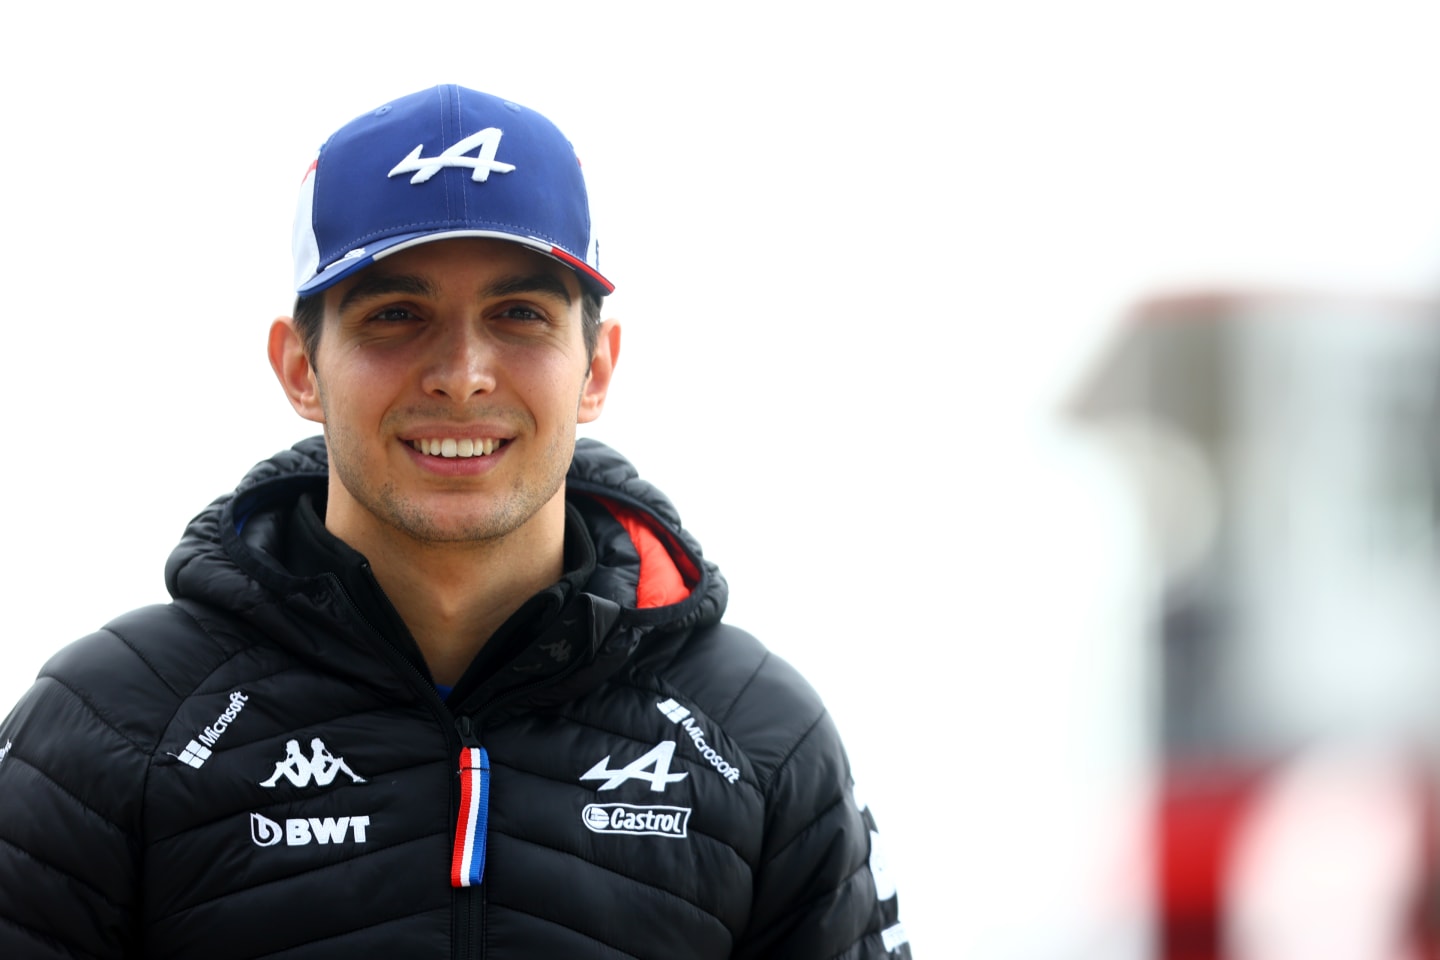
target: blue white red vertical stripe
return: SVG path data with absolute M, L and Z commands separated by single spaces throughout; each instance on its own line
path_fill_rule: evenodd
M 478 886 L 482 883 L 485 861 L 490 773 L 488 755 L 483 747 L 463 747 L 459 763 L 460 791 L 460 808 L 456 827 L 451 873 L 452 887 Z

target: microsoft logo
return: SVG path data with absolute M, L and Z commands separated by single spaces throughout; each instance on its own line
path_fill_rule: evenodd
M 200 768 L 212 754 L 211 750 L 192 739 L 176 758 L 194 768 Z

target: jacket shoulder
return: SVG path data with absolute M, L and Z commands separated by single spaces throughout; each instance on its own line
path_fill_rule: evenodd
M 147 753 L 181 701 L 234 652 L 215 633 L 203 627 L 192 609 L 173 603 L 140 608 L 112 620 L 96 632 L 62 648 L 40 669 L 35 687 L 58 686 L 93 712 L 96 718 Z
M 160 737 L 183 698 L 182 688 L 200 668 L 194 659 L 206 647 L 205 632 L 180 608 L 156 605 L 129 613 L 59 651 L 42 667 L 34 683 L 0 726 L 0 873 L 11 881 L 0 885 L 0 954 L 11 956 L 111 956 L 135 937 L 133 918 L 137 915 L 139 843 L 147 778 Z
M 839 733 L 819 694 L 797 669 L 744 630 L 723 623 L 694 631 L 655 672 L 662 690 L 671 690 L 677 702 L 702 714 L 722 751 L 734 746 L 744 778 L 752 780 L 762 799 L 763 839 L 753 880 L 755 909 L 734 950 L 737 957 L 833 958 L 908 957 L 908 948 L 900 945 L 896 897 L 870 858 L 877 835 L 872 814 L 856 799 L 849 761 Z
M 835 751 L 840 750 L 838 735 L 834 734 L 820 696 L 800 672 L 746 630 L 722 622 L 694 630 L 665 662 L 653 665 L 660 682 L 699 708 L 737 744 L 753 766 L 755 780 L 763 790 L 807 738 L 817 737 Z
M 136 609 L 60 650 L 41 669 L 33 685 L 0 725 L 0 875 L 13 882 L 0 883 L 0 956 L 114 956 L 133 945 L 137 932 L 140 851 L 149 778 L 167 730 L 189 696 L 225 679 L 226 668 L 248 645 L 240 634 L 229 631 L 223 618 L 195 605 L 179 602 Z
M 140 763 L 148 762 L 179 707 L 248 645 L 245 639 L 208 615 L 204 607 L 179 602 L 142 607 L 116 618 L 93 633 L 63 647 L 42 666 L 35 681 L 0 727 L 0 739 L 14 740 L 14 754 L 53 770 L 84 769 L 77 761 L 88 754 L 115 758 L 132 754 Z

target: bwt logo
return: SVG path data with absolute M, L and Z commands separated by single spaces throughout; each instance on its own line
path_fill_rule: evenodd
M 310 818 L 295 818 L 285 819 L 283 829 L 281 824 L 258 813 L 251 813 L 251 825 L 252 839 L 255 844 L 263 847 L 276 845 L 283 838 L 286 846 L 302 846 L 315 842 L 322 845 L 345 842 L 348 832 L 355 843 L 366 843 L 366 829 L 369 825 L 369 816 Z

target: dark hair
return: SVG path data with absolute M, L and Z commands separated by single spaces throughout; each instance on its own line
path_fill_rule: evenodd
M 324 297 L 322 292 L 297 298 L 292 316 L 303 343 L 306 354 L 313 367 L 323 325 Z M 604 297 L 583 288 L 582 293 L 582 332 L 588 359 L 592 358 L 597 342 Z

